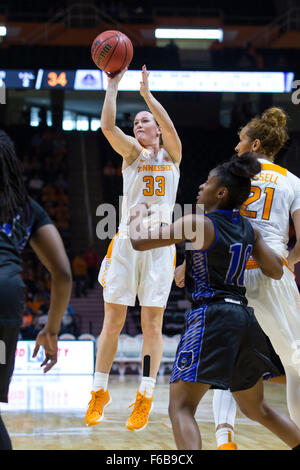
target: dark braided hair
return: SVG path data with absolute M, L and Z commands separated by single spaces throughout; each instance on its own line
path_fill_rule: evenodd
M 9 136 L 2 130 L 0 130 L 0 202 L 0 224 L 12 223 L 18 212 L 19 216 L 26 220 L 29 215 L 30 200 L 23 180 L 21 165 L 17 157 L 14 144 Z
M 261 164 L 257 159 L 259 155 L 252 152 L 246 152 L 238 158 L 235 154 L 228 163 L 226 162 L 216 167 L 217 177 L 219 178 L 220 186 L 225 186 L 229 191 L 228 199 L 226 202 L 226 206 L 229 210 L 239 208 L 249 196 L 251 189 L 251 178 L 261 171 Z

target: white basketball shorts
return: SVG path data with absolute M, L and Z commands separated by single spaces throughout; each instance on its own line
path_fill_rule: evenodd
M 270 340 L 276 352 L 279 356 L 284 366 L 294 367 L 300 376 L 300 298 L 298 289 L 293 274 L 287 266 L 283 266 L 284 274 L 280 280 L 274 280 L 264 275 L 260 269 L 246 269 L 245 274 L 245 278 L 246 296 L 248 300 L 249 306 L 253 307 L 255 315 L 260 325 Z
M 106 256 L 103 260 L 101 266 L 98 279 L 103 288 L 103 294 L 105 302 L 113 303 L 130 306 L 135 306 L 136 295 L 141 306 L 165 307 L 168 299 L 172 284 L 176 262 L 176 250 L 175 245 L 153 249 L 145 251 L 137 251 L 133 249 L 129 238 L 124 238 L 116 234 L 109 246 Z

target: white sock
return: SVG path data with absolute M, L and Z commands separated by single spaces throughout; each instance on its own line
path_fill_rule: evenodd
M 139 392 L 142 394 L 146 393 L 145 394 L 145 395 L 147 398 L 151 398 L 152 397 L 156 382 L 156 380 L 150 377 L 142 377 L 142 379 L 141 383 L 139 387 Z
M 216 432 L 217 447 L 218 447 L 229 442 L 233 442 L 234 436 L 234 431 L 230 428 L 226 427 L 228 428 L 221 428 L 218 430 Z
M 220 425 L 228 424 L 230 426 L 226 427 L 220 428 L 216 433 L 217 444 L 218 446 L 228 442 L 233 441 L 234 435 L 234 428 L 236 413 L 236 403 L 234 398 L 229 390 L 220 390 L 216 389 L 218 390 L 214 390 L 213 401 L 213 409 L 215 424 L 215 429 Z
M 94 377 L 92 390 L 95 391 L 97 391 L 101 388 L 103 388 L 106 392 L 107 388 L 109 375 L 108 373 L 95 372 Z

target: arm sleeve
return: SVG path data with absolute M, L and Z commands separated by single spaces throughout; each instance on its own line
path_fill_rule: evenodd
M 52 220 L 51 219 L 47 213 L 42 207 L 42 206 L 35 201 L 35 200 L 31 199 L 32 217 L 32 228 L 31 235 L 41 227 L 45 225 L 52 224 L 53 224 Z

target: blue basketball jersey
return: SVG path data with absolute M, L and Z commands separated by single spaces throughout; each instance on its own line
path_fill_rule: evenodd
M 251 254 L 255 240 L 254 231 L 249 221 L 240 215 L 238 210 L 231 211 L 217 210 L 206 215 L 214 223 L 216 235 L 215 241 L 209 249 L 203 250 L 186 251 L 186 271 L 185 284 L 187 296 L 194 306 L 199 305 L 206 301 L 220 299 L 229 297 L 241 301 L 246 304 L 244 281 L 244 273 L 246 264 L 248 259 Z

